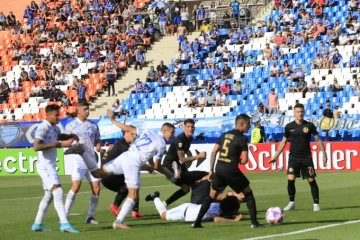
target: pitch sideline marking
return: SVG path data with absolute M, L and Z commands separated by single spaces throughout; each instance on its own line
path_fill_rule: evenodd
M 360 223 L 360 220 L 354 220 L 350 221 L 339 223 L 332 224 L 320 226 L 318 227 L 309 228 L 301 230 L 290 232 L 278 234 L 262 236 L 258 237 L 243 239 L 246 240 L 255 240 L 266 239 L 270 238 L 286 236 L 299 234 L 309 232 L 335 227 L 344 225 Z
M 20 198 L 4 199 L 0 199 L 0 202 L 7 201 L 23 200 L 38 199 L 43 198 L 43 196 L 39 196 L 41 197 L 36 197 Z M 169 185 L 162 185 L 152 186 L 142 187 L 142 189 L 148 189 L 158 187 L 165 187 L 174 186 L 171 184 L 167 184 Z M 92 192 L 90 191 L 84 191 L 86 192 L 81 192 L 77 193 L 77 195 L 82 194 L 88 194 Z M 68 194 L 62 194 L 65 196 Z M 105 190 L 108 191 L 110 192 L 110 190 Z M 103 189 L 102 191 L 104 191 Z

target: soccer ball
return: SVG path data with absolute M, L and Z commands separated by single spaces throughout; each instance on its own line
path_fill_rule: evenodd
M 270 207 L 267 211 L 265 217 L 266 221 L 270 224 L 278 224 L 283 222 L 284 218 L 284 210 L 279 207 Z

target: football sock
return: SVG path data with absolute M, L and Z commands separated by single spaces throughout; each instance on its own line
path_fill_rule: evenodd
M 120 222 L 123 223 L 125 218 L 128 214 L 133 208 L 135 204 L 135 201 L 133 199 L 129 198 L 127 198 L 123 205 L 119 214 L 116 219 Z
M 122 186 L 119 191 L 115 198 L 114 203 L 115 205 L 119 207 L 127 196 L 128 194 L 128 190 L 127 188 Z
M 82 158 L 85 164 L 91 173 L 92 172 L 93 172 L 97 170 L 98 169 L 99 169 L 97 165 L 96 161 L 94 161 L 92 157 L 89 156 L 87 152 L 85 152 L 79 156 L 83 157 Z
M 309 182 L 311 189 L 311 193 L 313 198 L 314 204 L 319 204 L 319 189 L 316 181 L 315 180 L 311 182 Z
M 76 197 L 76 193 L 71 190 L 70 190 L 66 198 L 65 204 L 65 208 L 66 216 L 68 217 L 70 210 L 71 209 L 73 204 L 75 201 Z
M 93 217 L 96 210 L 98 204 L 99 196 L 96 196 L 92 195 L 90 199 L 89 204 L 88 217 Z
M 296 191 L 295 184 L 295 180 L 288 180 L 288 185 L 287 187 L 289 199 L 290 202 L 294 202 Z
M 154 203 L 156 208 L 160 215 L 161 217 L 162 215 L 162 213 L 167 211 L 167 208 L 166 207 L 160 199 L 160 197 L 159 199 L 158 197 L 154 199 Z
M 52 191 L 54 202 L 54 206 L 58 215 L 59 219 L 60 219 L 60 223 L 63 224 L 68 223 L 67 216 L 66 218 L 65 208 L 63 200 L 63 189 L 60 187 L 59 187 Z
M 257 223 L 258 225 L 257 216 L 256 202 L 252 190 L 250 193 L 246 194 L 245 200 L 246 200 L 247 207 L 249 211 L 249 214 L 251 219 L 251 223 L 256 225 Z
M 167 206 L 179 199 L 187 194 L 186 192 L 185 192 L 181 189 L 180 189 L 177 191 L 166 200 L 165 201 Z
M 138 212 L 139 212 L 139 201 L 137 200 L 136 199 L 135 204 L 133 208 L 133 211 Z
M 197 217 L 194 223 L 195 224 L 200 224 L 201 222 L 201 221 L 206 213 L 210 207 L 211 203 L 215 200 L 210 197 L 211 196 L 206 196 L 203 201 Z
M 35 223 L 37 224 L 41 224 L 45 215 L 46 215 L 48 209 L 53 199 L 52 193 L 49 191 L 45 191 L 44 197 L 42 199 L 39 205 L 38 213 L 37 214 L 35 219 Z

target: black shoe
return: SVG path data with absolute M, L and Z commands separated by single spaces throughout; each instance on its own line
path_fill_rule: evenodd
M 201 224 L 202 223 L 193 223 L 191 226 L 191 228 L 203 228 Z
M 251 228 L 262 228 L 265 227 L 261 224 L 259 223 L 255 223 L 257 224 L 251 224 Z
M 157 191 L 153 193 L 148 195 L 147 197 L 146 195 L 145 201 L 153 201 L 154 199 L 159 197 L 160 195 L 161 194 Z
M 84 149 L 82 144 L 78 144 L 80 145 L 73 146 L 67 149 L 64 153 L 64 155 L 75 154 L 82 154 L 84 153 Z

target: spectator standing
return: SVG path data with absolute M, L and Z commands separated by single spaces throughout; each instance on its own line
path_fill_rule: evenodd
M 78 95 L 78 97 L 79 101 L 86 101 L 86 96 L 87 88 L 85 87 L 83 82 L 81 80 L 80 85 L 77 89 L 76 88 Z
M 167 16 L 165 12 L 164 8 L 162 8 L 160 13 L 159 16 L 159 25 L 161 34 L 164 36 L 166 35 L 166 24 Z
M 108 97 L 110 97 L 110 88 L 112 88 L 112 92 L 113 92 L 112 96 L 116 96 L 115 93 L 115 82 L 117 73 L 115 69 L 110 65 L 109 66 L 106 70 L 106 77 L 108 89 Z
M 278 114 L 279 104 L 278 96 L 275 92 L 275 89 L 273 88 L 272 87 L 271 92 L 268 96 L 267 103 L 267 105 L 269 109 L 269 113 L 272 114 Z
M 255 123 L 255 127 L 251 132 L 251 141 L 249 141 L 253 144 L 260 143 L 264 143 L 265 141 L 265 134 L 261 126 L 261 125 L 260 121 L 259 121 Z

